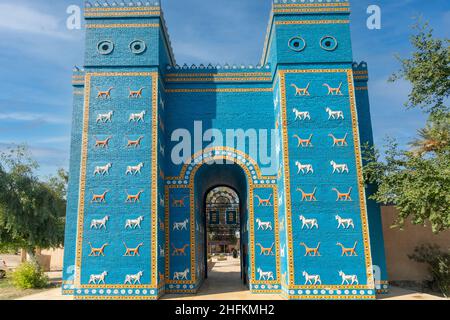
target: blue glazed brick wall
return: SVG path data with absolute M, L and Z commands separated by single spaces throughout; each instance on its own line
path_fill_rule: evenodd
M 388 278 L 386 266 L 386 260 L 384 248 L 384 242 L 381 215 L 381 209 L 379 204 L 369 198 L 375 191 L 375 187 L 369 184 L 366 188 L 366 193 L 367 197 L 370 232 L 371 245 L 373 261 L 375 267 L 374 270 L 377 290 L 382 293 L 387 292 L 388 286 Z M 368 90 L 368 77 L 367 64 L 363 61 L 362 63 L 353 65 L 355 76 L 356 97 L 358 112 L 359 127 L 362 145 L 367 144 L 373 147 L 373 135 Z
M 325 24 L 287 25 L 277 25 L 276 33 L 277 45 L 277 63 L 318 63 L 323 62 L 330 63 L 335 62 L 339 63 L 344 62 L 352 62 L 352 54 L 350 34 L 350 29 L 348 24 L 338 24 L 329 23 Z M 301 36 L 306 42 L 305 49 L 300 52 L 291 51 L 287 45 L 291 37 Z M 323 50 L 320 45 L 320 40 L 326 36 L 333 36 L 337 41 L 337 45 L 336 49 L 331 51 Z M 327 16 L 314 17 L 315 20 L 325 20 L 329 21 L 333 19 L 348 19 L 348 17 Z M 280 22 L 293 20 L 289 17 L 284 17 L 276 21 Z M 303 21 L 309 17 L 303 17 L 295 21 Z
M 287 74 L 286 80 L 288 135 L 289 141 L 290 178 L 291 186 L 293 229 L 293 251 L 294 255 L 295 281 L 298 285 L 304 283 L 303 271 L 314 274 L 319 273 L 323 282 L 332 285 L 337 285 L 341 283 L 339 274 L 340 269 L 348 274 L 356 274 L 361 283 L 366 283 L 366 271 L 364 264 L 363 240 L 361 235 L 362 229 L 360 218 L 361 208 L 359 202 L 355 154 L 354 135 L 352 131 L 352 123 L 346 74 L 341 72 L 334 73 Z M 336 215 L 340 215 L 344 218 L 352 218 L 355 223 L 355 230 L 337 230 Z M 335 244 L 339 241 L 347 247 L 353 247 L 354 243 L 358 242 L 357 250 L 360 254 L 356 257 L 342 257 L 340 248 Z M 301 86 L 306 86 L 310 82 L 310 91 L 311 97 L 295 97 L 295 90 L 289 86 L 294 82 Z M 318 229 L 304 230 L 300 221 L 300 214 L 309 219 L 316 219 L 319 225 Z M 335 188 L 344 194 L 352 187 L 352 202 L 336 202 L 336 192 L 331 189 Z M 310 113 L 311 120 L 295 120 L 295 115 L 292 109 L 299 106 Z M 325 110 L 327 106 L 343 112 L 344 120 L 328 120 L 328 115 Z M 349 169 L 349 173 L 340 174 L 332 173 L 331 161 L 341 164 L 346 163 Z M 305 257 L 305 248 L 299 244 L 302 242 L 310 248 L 315 248 L 320 243 L 320 257 Z M 337 87 L 342 83 L 342 96 L 328 96 L 328 90 L 322 85 L 327 82 L 332 86 Z M 297 173 L 296 161 L 306 164 L 311 164 L 314 169 L 314 173 Z M 332 147 L 333 141 L 329 134 L 334 134 L 338 139 L 347 136 L 348 147 Z M 294 134 L 302 138 L 308 138 L 312 134 L 312 147 L 299 147 Z M 315 196 L 317 200 L 312 202 L 302 201 L 302 194 L 296 188 L 300 188 L 307 193 L 312 193 L 316 189 Z
M 74 72 L 75 93 L 66 238 L 65 273 L 66 291 L 81 299 L 156 299 L 165 293 L 195 293 L 200 289 L 206 273 L 204 197 L 209 188 L 222 184 L 234 188 L 241 197 L 242 240 L 246 248 L 244 273 L 248 275 L 248 286 L 252 293 L 279 293 L 289 299 L 373 299 L 375 291 L 372 281 L 372 257 L 381 270 L 383 286 L 386 278 L 378 205 L 367 201 L 361 175 L 360 140 L 372 142 L 367 92 L 357 88 L 367 86 L 361 67 L 352 65 L 348 1 L 289 3 L 275 1 L 261 66 L 176 65 L 160 7 L 90 8 L 87 22 L 85 71 Z M 241 145 L 225 140 L 202 141 L 202 133 L 212 128 L 226 140 L 228 128 L 248 134 L 255 130 L 261 152 L 252 153 L 248 139 Z M 172 133 L 180 128 L 189 134 L 191 150 L 184 164 L 173 163 L 171 153 L 180 141 L 172 141 Z M 115 48 L 108 54 L 100 54 L 96 48 L 101 41 L 111 41 Z M 131 52 L 130 42 L 142 39 L 147 49 L 138 54 Z M 232 160 L 233 165 L 204 165 L 202 155 L 211 160 Z M 296 37 L 305 43 L 303 50 L 293 50 L 292 40 Z M 145 111 L 144 122 L 130 121 L 130 115 Z M 128 167 L 143 164 L 140 173 L 126 175 Z M 107 216 L 106 228 L 96 228 L 92 223 Z M 111 163 L 109 174 L 95 174 L 95 170 Z M 94 203 L 92 197 L 106 192 L 105 203 Z M 320 43 L 326 35 L 333 50 L 322 49 Z M 332 162 L 345 165 L 345 170 L 333 172 Z M 334 145 L 331 135 L 345 140 L 345 145 Z M 126 145 L 140 137 L 142 143 L 134 149 Z M 139 217 L 143 219 L 139 227 L 125 227 Z M 139 244 L 143 244 L 134 256 L 124 254 Z M 104 149 L 95 145 L 108 138 L 110 143 Z M 113 111 L 111 121 L 96 118 Z M 70 266 L 79 265 L 73 282 Z M 141 96 L 130 96 L 130 91 L 141 89 Z M 109 244 L 101 253 L 90 250 Z M 333 119 L 327 110 L 341 112 Z M 139 191 L 143 192 L 137 201 L 131 200 Z M 270 157 L 275 163 L 267 163 L 262 156 Z M 186 228 L 173 227 L 186 221 Z M 344 195 L 350 190 L 351 201 Z M 95 19 L 91 12 L 101 12 Z M 194 127 L 196 122 L 201 122 L 201 128 Z
M 81 132 L 78 128 L 80 128 L 82 124 L 82 114 L 84 90 L 83 86 L 75 86 L 74 91 L 73 112 L 72 119 L 71 150 L 69 176 L 66 222 L 64 248 L 64 260 L 63 277 L 64 281 L 63 286 L 63 293 L 72 294 L 75 266 L 75 250 L 77 226 L 77 216 L 80 166 Z
M 109 28 L 89 28 L 89 23 L 86 32 L 86 44 L 85 66 L 123 66 L 127 67 L 134 66 L 154 66 L 159 64 L 159 54 L 158 54 L 161 36 L 159 27 Z M 130 45 L 134 40 L 145 40 L 146 46 L 146 50 L 138 55 L 131 52 Z M 114 46 L 113 51 L 109 54 L 104 55 L 99 53 L 97 49 L 99 43 L 106 40 L 111 41 Z M 130 24 L 134 23 L 145 24 L 158 24 L 158 19 L 144 19 L 141 21 L 126 20 L 122 21 L 114 21 L 114 24 Z M 111 25 L 110 21 L 101 20 L 99 21 L 88 21 L 93 24 L 96 23 L 102 25 Z

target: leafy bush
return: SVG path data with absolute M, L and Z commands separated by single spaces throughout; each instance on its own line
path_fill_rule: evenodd
M 409 258 L 420 263 L 424 263 L 428 264 L 429 270 L 432 277 L 432 287 L 436 286 L 442 293 L 446 297 L 448 297 L 450 293 L 450 253 L 441 251 L 438 245 L 428 245 L 430 244 L 418 247 L 414 250 L 414 254 L 410 255 L 409 254 Z
M 37 264 L 27 262 L 22 264 L 13 272 L 12 276 L 12 280 L 15 287 L 22 289 L 38 289 L 47 287 L 49 283 L 49 279 L 48 278 L 43 271 Z

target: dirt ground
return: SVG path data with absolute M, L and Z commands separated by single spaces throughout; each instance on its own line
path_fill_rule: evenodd
M 11 274 L 9 273 L 6 278 L 0 280 L 0 300 L 12 300 L 31 295 L 40 294 L 45 294 L 46 291 L 54 289 L 58 284 L 52 284 L 49 288 L 43 289 L 30 289 L 24 290 L 15 288 L 12 283 Z

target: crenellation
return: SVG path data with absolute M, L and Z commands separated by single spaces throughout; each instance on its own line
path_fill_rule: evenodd
M 261 71 L 270 72 L 271 68 L 270 64 L 262 66 L 260 64 L 254 65 L 237 65 L 235 64 L 231 65 L 227 63 L 223 64 L 210 64 L 212 63 L 206 65 L 202 64 L 198 65 L 194 64 L 191 65 L 185 64 L 181 66 L 177 64 L 175 66 L 167 65 L 166 70 L 173 72 L 173 71 L 178 72 L 189 72 L 196 73 L 209 72 L 212 70 L 219 70 L 222 72 L 227 72 L 231 73 L 236 72 L 259 72 Z
M 158 1 L 134 1 L 128 0 L 127 2 L 123 1 L 118 2 L 114 1 L 110 2 L 105 0 L 101 2 L 96 1 L 93 3 L 89 1 L 85 1 L 85 7 L 88 8 L 113 8 L 120 7 L 124 8 L 139 7 L 160 7 L 160 2 Z
M 355 82 L 366 82 L 369 80 L 368 67 L 366 62 L 364 61 L 360 62 L 361 63 L 354 62 L 352 65 L 354 76 Z

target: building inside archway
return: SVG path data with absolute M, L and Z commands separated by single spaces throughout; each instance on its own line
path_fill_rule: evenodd
M 213 189 L 207 194 L 205 206 L 206 210 L 206 222 L 208 249 L 208 255 L 221 254 L 230 254 L 235 253 L 236 258 L 240 249 L 240 200 L 238 194 L 231 188 L 225 186 L 221 186 Z

